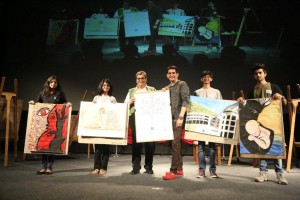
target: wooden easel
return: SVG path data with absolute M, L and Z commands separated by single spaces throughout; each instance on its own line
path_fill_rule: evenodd
M 17 89 L 18 83 L 17 79 L 14 79 L 14 92 L 3 92 L 3 90 L 5 82 L 6 77 L 2 77 L 0 89 L 0 92 L 1 96 L 5 96 L 6 102 L 6 120 L 5 131 L 6 129 L 5 136 L 5 149 L 4 162 L 4 166 L 7 167 L 8 165 L 8 157 L 9 141 L 10 133 L 9 135 L 10 129 L 9 122 L 10 124 L 11 105 L 11 101 L 14 97 L 14 104 L 13 113 L 14 111 L 13 120 L 14 120 L 13 129 L 14 151 L 14 161 L 18 160 L 17 159 L 17 152 L 18 132 L 18 122 L 17 113 L 18 109 L 17 105 Z
M 300 99 L 292 99 L 291 96 L 290 90 L 290 86 L 287 86 L 287 93 L 288 107 L 290 126 L 290 136 L 289 147 L 288 151 L 287 162 L 286 171 L 289 172 L 290 172 L 291 166 L 291 161 L 293 152 L 294 152 L 296 163 L 297 167 L 298 165 L 298 161 L 296 151 L 296 147 L 300 147 L 300 142 L 296 142 L 295 139 L 294 135 L 296 118 L 297 110 L 298 105 L 300 101 Z M 298 83 L 297 85 L 297 87 L 299 95 L 300 95 L 300 87 Z

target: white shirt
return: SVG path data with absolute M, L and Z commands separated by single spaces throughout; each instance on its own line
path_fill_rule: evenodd
M 218 99 L 222 99 L 222 96 L 220 91 L 211 87 L 212 88 L 207 89 L 201 88 L 195 91 L 195 94 L 200 97 L 209 98 Z
M 101 103 L 99 102 L 106 103 L 117 103 L 116 99 L 114 98 L 116 97 L 105 95 L 98 95 L 94 97 L 93 102 L 96 103 Z
M 174 15 L 186 16 L 185 11 L 181 9 L 178 8 L 174 9 L 172 8 L 165 11 L 169 14 Z

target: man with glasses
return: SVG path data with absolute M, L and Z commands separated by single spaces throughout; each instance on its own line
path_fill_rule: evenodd
M 213 73 L 207 70 L 203 71 L 201 76 L 202 88 L 199 89 L 195 91 L 195 95 L 200 97 L 218 99 L 222 99 L 222 96 L 220 91 L 212 87 L 211 88 L 211 83 L 213 80 Z M 198 152 L 199 166 L 198 173 L 196 177 L 201 178 L 205 177 L 206 163 L 205 154 L 206 156 L 205 149 L 205 141 L 199 141 L 198 143 L 198 147 L 199 151 Z M 215 143 L 210 142 L 209 145 L 210 169 L 209 167 L 210 177 L 213 178 L 218 178 L 217 173 L 216 175 L 215 155 Z
M 170 82 L 171 83 L 162 90 L 170 90 L 170 97 L 172 117 L 172 122 L 174 139 L 171 144 L 172 148 L 172 159 L 171 164 L 170 171 L 166 173 L 162 178 L 166 180 L 170 180 L 174 179 L 179 175 L 183 175 L 183 165 L 181 151 L 181 139 L 182 131 L 184 124 L 184 119 L 187 108 L 189 104 L 189 92 L 190 94 L 189 88 L 186 82 L 179 79 L 179 72 L 177 66 L 172 65 L 167 68 L 167 77 Z
M 152 174 L 153 174 L 153 157 L 155 149 L 155 143 L 153 142 L 137 143 L 136 140 L 135 119 L 135 109 L 134 105 L 135 101 L 135 93 L 140 93 L 149 91 L 153 91 L 157 90 L 153 87 L 149 86 L 147 86 L 147 75 L 145 71 L 138 71 L 136 74 L 136 87 L 129 89 L 128 93 L 126 97 L 125 102 L 130 104 L 129 121 L 130 128 L 132 129 L 132 166 L 133 168 L 130 174 L 134 175 L 140 173 L 141 165 L 141 154 L 143 146 L 144 144 L 145 148 L 145 163 L 144 167 L 146 171 L 143 173 Z

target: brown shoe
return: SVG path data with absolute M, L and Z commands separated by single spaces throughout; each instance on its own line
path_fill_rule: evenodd
M 47 169 L 45 173 L 45 175 L 51 175 L 52 174 L 52 170 L 51 169 Z

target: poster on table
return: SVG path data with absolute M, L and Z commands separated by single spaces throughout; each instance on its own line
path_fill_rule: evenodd
M 185 139 L 189 139 L 194 140 L 212 142 L 226 144 L 237 144 L 238 132 L 238 105 L 237 101 L 225 100 L 206 98 L 195 96 L 190 96 L 190 109 L 188 109 L 186 118 L 185 127 Z
M 45 154 L 68 155 L 68 150 L 69 136 L 71 113 L 72 107 L 67 108 L 65 104 L 53 104 L 37 103 L 34 105 L 29 105 L 27 125 L 25 142 L 24 153 L 29 154 L 38 154 L 40 153 Z
M 285 159 L 285 150 L 284 146 L 285 142 L 284 133 L 283 118 L 282 109 L 282 105 L 280 100 L 273 100 L 270 98 L 262 98 L 260 99 L 250 99 L 245 101 L 245 103 L 240 105 L 240 151 L 241 157 L 256 158 L 264 158 Z
M 175 36 L 188 37 L 192 37 L 194 34 L 195 21 L 194 17 L 190 16 L 184 16 L 174 15 L 164 14 L 163 17 L 163 21 L 159 23 L 161 24 L 159 25 L 158 34 L 160 35 Z
M 77 135 L 79 136 L 78 141 L 81 143 L 90 143 L 113 144 L 122 144 L 127 143 L 128 125 L 128 103 L 97 103 L 81 101 Z M 91 142 L 93 139 L 95 142 Z M 99 139 L 95 140 L 94 139 Z
M 153 91 L 155 92 L 135 93 L 135 112 L 136 134 L 136 138 L 137 142 L 148 142 L 168 140 L 173 140 L 174 136 L 173 137 L 172 120 L 170 101 L 170 96 L 169 91 Z
M 57 45 L 77 45 L 78 43 L 78 35 L 79 21 L 78 19 L 64 20 L 60 20 L 50 19 L 49 22 L 48 35 L 47 40 L 47 44 L 48 46 Z
M 220 44 L 220 18 L 202 17 L 195 19 L 194 38 L 194 42 L 197 43 L 212 44 L 216 44 L 214 45 Z
M 124 20 L 125 36 L 128 37 L 148 36 L 150 35 L 150 26 L 149 21 L 148 12 L 132 12 L 128 13 L 124 13 Z
M 118 39 L 118 27 L 119 19 L 115 18 L 95 19 L 91 18 L 87 18 L 85 19 L 84 32 L 84 39 Z

